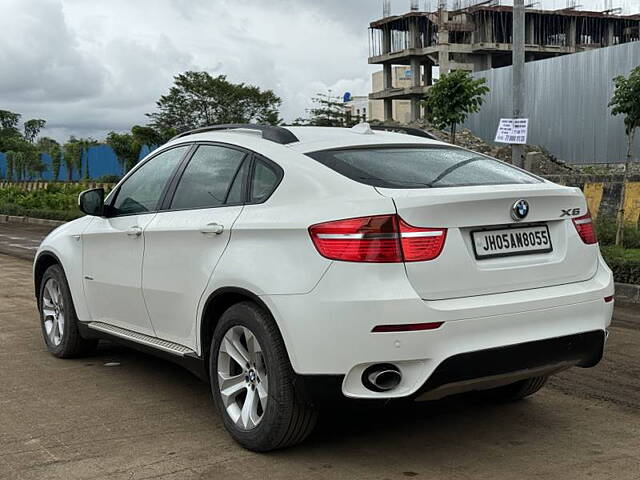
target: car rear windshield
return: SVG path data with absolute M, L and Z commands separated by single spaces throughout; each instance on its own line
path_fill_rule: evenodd
M 541 183 L 537 178 L 496 159 L 458 148 L 424 147 L 368 147 L 363 148 L 317 151 L 307 155 L 348 178 L 372 186 L 388 188 L 426 188 L 487 185 Z

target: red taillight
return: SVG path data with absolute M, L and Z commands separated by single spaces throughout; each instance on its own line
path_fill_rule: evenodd
M 397 233 L 397 219 L 395 215 L 384 215 L 380 216 L 363 217 L 322 223 L 310 227 L 311 238 L 320 254 L 328 258 L 338 260 L 360 262 L 401 262 L 402 258 Z
M 391 263 L 407 261 L 424 261 L 436 258 L 442 250 L 446 236 L 446 229 L 419 228 L 408 225 L 396 215 L 382 215 L 334 221 L 313 225 L 309 229 L 312 240 L 320 254 L 327 258 L 344 261 L 363 262 Z
M 579 235 L 585 244 L 594 244 L 598 242 L 596 233 L 590 213 L 591 212 L 587 212 L 587 214 L 583 216 L 571 219 L 572 220 Z
M 402 249 L 405 261 L 421 261 L 432 260 L 439 256 L 443 248 L 446 237 L 447 229 L 422 228 L 411 226 L 401 219 L 399 220 Z

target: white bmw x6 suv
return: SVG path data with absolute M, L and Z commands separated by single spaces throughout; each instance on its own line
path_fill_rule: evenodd
M 548 376 L 572 366 L 593 367 L 600 360 L 612 314 L 614 286 L 611 272 L 601 257 L 587 205 L 579 189 L 560 186 L 491 158 L 429 138 L 424 132 L 392 133 L 362 124 L 351 129 L 227 125 L 204 128 L 178 136 L 140 162 L 105 198 L 101 188 L 82 192 L 78 205 L 88 215 L 59 227 L 42 242 L 34 263 L 35 288 L 45 342 L 53 356 L 69 357 L 87 353 L 104 337 L 171 358 L 210 382 L 215 404 L 234 440 L 256 452 L 285 447 L 301 441 L 311 432 L 317 417 L 316 395 L 332 389 L 349 398 L 430 400 L 469 390 L 494 399 L 520 399 L 540 389 Z

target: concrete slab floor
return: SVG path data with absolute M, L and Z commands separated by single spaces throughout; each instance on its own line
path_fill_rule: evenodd
M 405 478 L 456 479 L 592 478 L 640 479 L 640 325 L 637 321 L 639 309 L 617 308 L 605 360 L 595 369 L 573 369 L 559 375 L 537 395 L 525 401 L 506 405 L 481 405 L 462 397 L 405 408 L 364 408 L 360 406 L 323 412 L 317 431 L 303 445 L 290 450 L 258 455 L 241 449 L 227 435 L 212 406 L 207 385 L 173 364 L 117 346 L 103 345 L 95 356 L 76 360 L 58 360 L 48 354 L 41 339 L 30 276 L 30 262 L 0 255 L 0 474 L 0 479 L 101 479 L 126 480 L 155 478 L 170 479 L 401 479 Z M 104 366 L 115 361 L 119 366 Z

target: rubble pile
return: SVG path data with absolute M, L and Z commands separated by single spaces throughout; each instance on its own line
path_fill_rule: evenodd
M 574 172 L 575 169 L 557 158 L 540 146 L 530 145 L 526 145 L 525 152 L 528 154 L 536 154 L 528 156 L 530 163 L 530 172 L 542 175 L 564 174 Z M 511 163 L 511 148 L 509 145 L 497 146 L 492 146 L 480 138 L 475 136 L 470 130 L 464 128 L 456 133 L 456 145 L 497 158 L 506 162 Z M 451 138 L 448 132 L 436 129 L 427 123 L 421 122 L 416 122 L 408 126 L 424 129 L 443 141 L 450 142 Z

